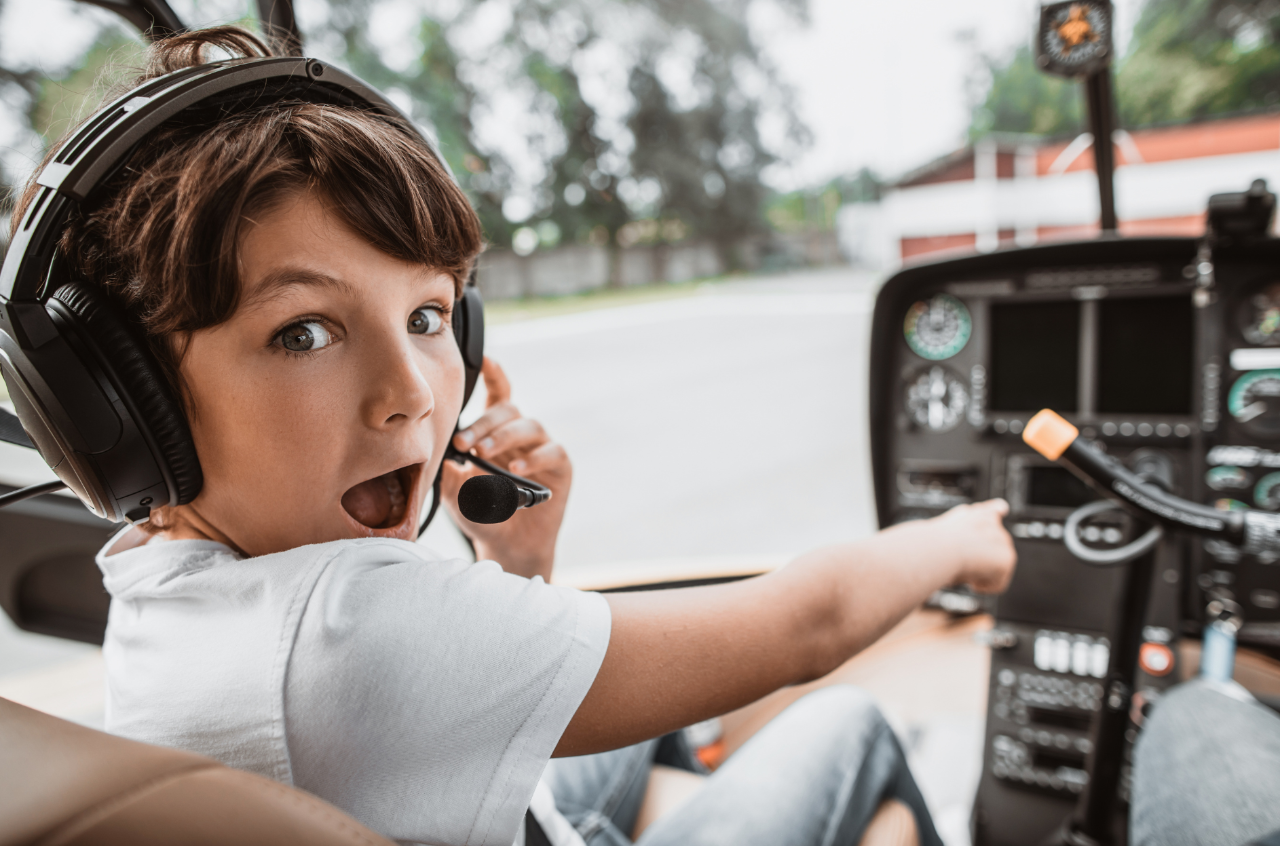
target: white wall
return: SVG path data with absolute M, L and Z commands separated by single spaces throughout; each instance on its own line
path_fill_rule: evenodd
M 1020 243 L 1030 242 L 1026 234 L 1038 227 L 1087 225 L 1098 221 L 1097 176 L 1090 170 L 1047 176 L 939 183 L 901 189 L 888 193 L 880 204 L 848 204 L 840 210 L 837 226 L 844 252 L 850 261 L 888 270 L 900 264 L 900 238 L 929 237 L 989 231 L 993 220 L 998 229 L 1018 230 Z M 1117 213 L 1121 221 L 1186 216 L 1204 212 L 1210 194 L 1246 190 L 1255 178 L 1266 178 L 1273 190 L 1280 189 L 1280 150 L 1266 151 L 1128 165 L 1118 169 L 1115 176 Z

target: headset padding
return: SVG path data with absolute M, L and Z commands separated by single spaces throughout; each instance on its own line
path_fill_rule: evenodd
M 59 288 L 51 297 L 61 302 L 80 319 L 80 327 L 103 356 L 104 369 L 112 372 L 140 419 L 136 422 L 149 432 L 160 453 L 157 459 L 167 465 L 175 481 L 178 505 L 188 503 L 199 493 L 203 481 L 201 468 L 185 415 L 180 405 L 173 396 L 159 367 L 150 352 L 103 295 L 88 285 L 72 282 Z

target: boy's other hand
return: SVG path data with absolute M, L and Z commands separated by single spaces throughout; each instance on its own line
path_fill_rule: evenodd
M 485 357 L 481 372 L 487 395 L 485 412 L 474 423 L 454 435 L 453 446 L 461 452 L 471 452 L 512 472 L 543 484 L 554 492 L 550 500 L 533 508 L 521 509 L 505 523 L 485 525 L 466 520 L 457 510 L 457 491 L 467 479 L 485 472 L 471 464 L 461 466 L 452 461 L 445 461 L 442 488 L 444 503 L 455 522 L 474 543 L 478 558 L 495 560 L 509 572 L 531 578 L 537 574 L 550 581 L 556 542 L 572 480 L 572 466 L 564 447 L 552 440 L 538 421 L 525 417 L 511 401 L 511 384 L 496 360 Z
M 994 499 L 983 502 L 955 507 L 931 521 L 936 524 L 941 549 L 958 556 L 958 573 L 956 581 L 967 584 L 979 593 L 999 593 L 1007 589 L 1017 561 L 1012 538 L 1001 522 L 1010 509 L 1004 499 Z

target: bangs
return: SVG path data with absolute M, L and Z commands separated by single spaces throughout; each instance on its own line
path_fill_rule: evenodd
M 138 150 L 95 208 L 66 231 L 62 248 L 84 276 L 95 279 L 126 304 L 149 336 L 187 333 L 220 324 L 232 316 L 241 298 L 238 253 L 240 229 L 252 218 L 293 192 L 316 189 L 331 200 L 334 213 L 358 235 L 389 256 L 451 274 L 460 290 L 482 245 L 480 222 L 464 194 L 432 150 L 408 128 L 387 117 L 353 109 L 310 103 L 275 103 L 199 125 L 185 124 L 160 129 Z
M 382 117 L 331 106 L 304 104 L 288 110 L 279 157 L 281 180 L 270 180 L 286 190 L 303 186 L 320 191 L 332 201 L 332 211 L 350 228 L 376 248 L 394 258 L 450 273 L 460 290 L 482 245 L 479 224 L 472 208 L 439 159 L 418 138 Z

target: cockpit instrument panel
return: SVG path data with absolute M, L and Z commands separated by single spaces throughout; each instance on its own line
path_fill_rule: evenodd
M 1070 810 L 1087 781 L 1088 737 L 1101 689 L 1091 661 L 1113 643 L 1123 570 L 1086 566 L 1063 543 L 1066 517 L 1099 494 L 1027 448 L 1019 437 L 1032 414 L 1051 407 L 1124 462 L 1157 452 L 1173 469 L 1173 493 L 1225 509 L 1252 507 L 1280 512 L 1280 278 L 1280 242 L 1215 249 L 1212 286 L 1202 286 L 1195 239 L 1112 239 L 1005 251 L 907 268 L 884 284 L 872 322 L 871 435 L 877 509 L 881 526 L 932 516 L 957 503 L 1002 496 L 1011 503 L 1007 523 L 1019 553 L 1019 569 L 1008 592 L 989 604 L 1004 646 L 992 652 L 984 768 L 974 812 L 976 843 L 994 846 L 1040 842 Z M 1197 637 L 1208 590 L 1227 591 L 1244 610 L 1241 645 L 1280 657 L 1280 561 L 1263 560 L 1222 542 L 1172 536 L 1158 547 L 1145 638 L 1167 653 L 1183 637 Z M 1081 539 L 1093 547 L 1120 547 L 1146 528 L 1122 512 L 1108 512 L 1082 525 Z M 1139 694 L 1150 702 L 1184 670 L 1176 660 L 1139 673 Z

